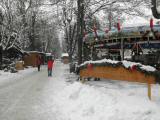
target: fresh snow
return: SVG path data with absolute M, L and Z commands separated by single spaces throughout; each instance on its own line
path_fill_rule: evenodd
M 17 98 L 16 103 L 9 107 L 6 112 L 2 112 L 6 110 L 2 107 L 10 104 L 7 103 L 2 105 L 3 101 L 2 92 L 7 93 L 8 88 L 12 90 L 10 94 L 14 93 L 14 89 L 18 88 L 18 86 L 11 88 L 12 87 L 6 88 L 0 87 L 0 119 L 5 120 L 17 120 L 18 118 L 21 120 L 58 120 L 159 120 L 160 106 L 160 93 L 159 95 L 160 88 L 160 84 L 152 85 L 152 101 L 149 100 L 147 94 L 147 86 L 146 84 L 112 80 L 106 80 L 104 79 L 100 81 L 89 81 L 83 84 L 77 80 L 76 82 L 78 76 L 72 73 L 69 73 L 69 65 L 64 64 L 59 61 L 55 61 L 53 72 L 53 77 L 47 78 L 47 68 L 45 67 L 38 73 L 36 68 L 30 68 L 27 70 L 21 71 L 18 73 L 13 74 L 1 72 L 0 77 L 0 81 L 7 81 L 15 80 L 20 78 L 23 76 L 25 86 L 21 83 L 19 88 L 24 88 L 16 94 L 24 93 Z M 10 102 L 15 100 L 10 98 Z M 17 85 L 19 84 L 17 80 Z M 1 86 L 2 82 L 0 82 Z
M 142 65 L 139 63 L 127 61 L 123 60 L 125 61 L 122 61 L 123 65 L 127 68 L 128 68 L 134 65 Z
M 127 68 L 132 67 L 134 65 L 139 65 L 141 69 L 146 71 L 153 72 L 157 70 L 153 67 L 148 65 L 143 65 L 139 63 L 127 61 L 122 61 L 123 65 Z
M 132 65 L 136 65 L 140 66 L 141 69 L 146 71 L 153 72 L 157 70 L 154 68 L 154 67 L 146 65 L 143 65 L 139 63 L 127 61 L 125 60 L 123 61 L 122 62 L 122 63 L 126 69 L 127 68 L 134 66 Z M 117 61 L 108 59 L 101 59 L 103 60 L 91 61 L 87 61 L 80 65 L 81 66 L 83 66 L 89 64 L 103 63 L 107 63 L 116 64 L 121 61 Z
M 25 68 L 24 70 L 21 70 L 16 73 L 5 72 L 1 70 L 0 71 L 0 86 L 3 82 L 4 83 L 16 80 L 17 79 L 23 78 L 29 76 L 31 74 L 35 74 L 33 73 L 37 72 L 37 68 L 29 67 L 29 69 Z
M 70 55 L 67 53 L 62 53 L 62 56 L 60 57 L 68 57 Z
M 101 63 L 107 63 L 116 64 L 120 61 L 116 61 L 108 59 L 101 59 L 103 60 L 91 61 L 86 61 L 79 66 L 81 66 L 86 65 L 92 63 L 92 64 Z
M 156 69 L 155 68 L 151 66 L 146 66 L 144 65 L 140 67 L 142 70 L 146 70 L 152 72 L 156 71 Z

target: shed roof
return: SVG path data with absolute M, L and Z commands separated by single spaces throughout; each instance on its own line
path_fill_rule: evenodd
M 68 57 L 70 55 L 67 53 L 62 53 L 62 57 Z

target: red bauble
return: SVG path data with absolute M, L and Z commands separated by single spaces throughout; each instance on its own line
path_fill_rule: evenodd
M 131 71 L 135 71 L 137 66 L 136 65 L 132 65 L 131 67 Z

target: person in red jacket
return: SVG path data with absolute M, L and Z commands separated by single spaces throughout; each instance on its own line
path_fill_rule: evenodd
M 49 58 L 48 63 L 47 61 L 48 65 L 48 76 L 52 76 L 52 71 L 54 60 L 51 59 L 53 58 Z
M 37 55 L 36 62 L 38 70 L 39 71 L 40 71 L 41 61 L 41 56 Z

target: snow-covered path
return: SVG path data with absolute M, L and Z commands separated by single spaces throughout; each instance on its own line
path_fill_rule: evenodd
M 56 120 L 56 115 L 59 114 L 56 110 L 55 108 L 56 104 L 54 102 L 54 93 L 59 91 L 57 90 L 63 88 L 64 82 L 62 82 L 65 73 L 64 69 L 61 68 L 64 67 L 60 64 L 55 64 L 55 67 L 53 71 L 53 77 L 48 79 L 47 74 L 47 70 L 45 67 L 39 72 L 35 71 L 29 76 L 25 78 L 21 78 L 0 86 L 0 120 Z
M 76 76 L 73 74 L 69 74 L 69 69 L 68 65 L 65 65 L 60 62 L 56 61 L 55 66 L 53 72 L 53 77 L 48 77 L 46 67 L 44 67 L 40 72 L 34 71 L 30 73 L 30 76 L 26 77 L 26 76 L 16 80 L 6 82 L 0 82 L 0 120 L 159 120 L 160 106 L 160 95 L 159 93 L 160 89 L 160 85 L 154 85 L 152 90 L 153 94 L 153 101 L 148 100 L 147 93 L 147 86 L 144 84 L 129 83 L 127 82 L 104 80 L 96 82 L 95 81 L 91 81 L 84 84 L 76 81 Z

